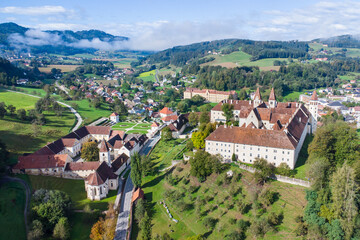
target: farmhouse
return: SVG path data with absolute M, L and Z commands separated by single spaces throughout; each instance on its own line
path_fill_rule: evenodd
M 219 127 L 206 138 L 206 151 L 212 154 L 220 154 L 224 160 L 230 160 L 235 155 L 236 160 L 251 164 L 257 158 L 263 158 L 278 167 L 281 163 L 286 163 L 290 168 L 294 168 L 306 135 L 316 131 L 316 126 L 318 113 L 316 92 L 314 91 L 313 95 L 309 103 L 309 111 L 303 104 L 295 103 L 277 103 L 273 88 L 271 92 L 268 103 L 262 101 L 259 88 L 256 93 L 253 101 L 248 101 L 226 100 L 221 102 L 211 110 L 211 122 L 225 122 L 225 118 L 221 110 L 221 106 L 226 103 L 232 104 L 235 107 L 233 111 L 235 120 L 239 121 L 239 127 L 229 126 L 224 125 Z
M 37 175 L 39 174 L 76 179 L 84 179 L 88 198 L 92 200 L 99 200 L 107 196 L 108 191 L 117 189 L 118 185 L 118 176 L 130 163 L 130 157 L 141 149 L 148 139 L 145 135 L 137 134 L 126 134 L 125 132 L 112 130 L 110 127 L 98 126 L 85 126 L 47 145 L 30 155 L 19 157 L 18 162 L 11 170 L 15 173 L 24 173 Z M 83 162 L 82 160 L 74 161 L 73 158 L 77 159 L 81 152 L 82 145 L 89 141 L 99 142 L 99 161 L 91 162 Z
M 230 96 L 233 96 L 237 93 L 234 91 L 230 91 L 228 92 L 224 91 L 220 91 L 207 89 L 187 88 L 186 87 L 186 91 L 184 93 L 184 99 L 190 99 L 196 95 L 198 95 L 206 99 L 206 101 L 211 102 L 219 102 L 223 100 L 229 99 Z

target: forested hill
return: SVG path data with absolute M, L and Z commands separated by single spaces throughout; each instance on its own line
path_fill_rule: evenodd
M 360 48 L 360 36 L 358 35 L 344 35 L 340 36 L 322 39 L 314 39 L 313 42 L 316 42 L 329 45 L 327 46 L 329 47 L 348 48 Z
M 142 59 L 138 62 L 133 64 L 133 66 L 140 65 L 144 63 L 153 64 L 159 63 L 165 65 L 171 64 L 177 66 L 183 66 L 192 62 L 203 63 L 208 59 L 200 59 L 210 53 L 208 52 L 218 52 L 224 54 L 228 54 L 237 51 L 241 48 L 242 51 L 251 55 L 252 55 L 252 60 L 257 60 L 265 58 L 289 58 L 287 57 L 296 58 L 305 57 L 309 48 L 307 42 L 291 41 L 258 41 L 239 39 L 226 39 L 224 40 L 218 40 L 214 41 L 197 43 L 184 46 L 179 46 L 164 50 L 151 55 L 144 59 Z
M 18 68 L 11 64 L 8 60 L 1 58 L 0 59 L 0 84 L 8 85 L 12 85 L 16 83 L 16 80 L 20 78 L 25 77 L 24 72 L 24 71 L 19 68 Z
M 99 49 L 105 44 L 111 48 L 111 44 L 129 40 L 129 38 L 122 36 L 116 36 L 97 30 L 69 31 L 71 30 L 61 31 L 57 30 L 47 31 L 42 31 L 23 27 L 13 23 L 2 23 L 0 26 L 0 47 L 6 48 L 29 49 L 36 53 L 41 52 L 66 54 L 73 54 L 92 51 Z M 97 40 L 97 44 L 91 43 L 95 38 Z

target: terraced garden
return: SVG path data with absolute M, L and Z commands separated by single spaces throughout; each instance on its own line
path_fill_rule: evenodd
M 114 130 L 119 130 L 124 131 L 128 133 L 139 133 L 144 134 L 148 133 L 148 129 L 149 131 L 151 127 L 151 123 L 142 123 L 124 122 L 120 122 L 118 123 L 111 128 Z

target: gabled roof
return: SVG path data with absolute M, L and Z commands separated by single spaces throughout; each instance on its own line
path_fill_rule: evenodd
M 12 168 L 15 169 L 30 169 L 49 168 L 60 167 L 64 167 L 67 159 L 68 159 L 68 154 L 45 155 L 38 155 L 33 154 L 26 156 L 22 156 L 18 158 L 18 163 Z
M 164 107 L 160 112 L 162 114 L 164 114 L 169 115 L 174 113 L 167 107 Z
M 271 92 L 269 98 L 269 100 L 276 100 L 274 89 L 273 87 L 271 90 Z
M 167 116 L 160 119 L 165 122 L 173 121 L 177 120 L 178 117 L 175 115 L 170 115 L 172 116 Z
M 100 162 L 98 161 L 93 161 L 89 162 L 70 162 L 66 164 L 65 171 L 83 171 L 94 170 L 94 171 L 100 166 Z
M 118 114 L 115 112 L 114 112 L 109 116 L 118 116 L 120 114 Z
M 118 177 L 117 175 L 113 173 L 112 169 L 110 168 L 106 162 L 102 162 L 96 171 L 101 177 L 104 182 L 107 180 L 105 179 L 116 179 Z
M 115 173 L 123 164 L 125 164 L 129 158 L 125 153 L 123 153 L 115 159 L 112 163 L 111 166 L 112 164 L 112 169 Z
M 228 127 L 220 126 L 205 139 L 208 141 L 217 141 L 222 142 L 235 143 L 249 145 L 261 146 L 275 148 L 289 149 L 294 150 L 296 146 L 293 141 L 289 140 L 291 136 L 284 131 L 277 131 L 262 129 L 253 128 L 233 127 Z

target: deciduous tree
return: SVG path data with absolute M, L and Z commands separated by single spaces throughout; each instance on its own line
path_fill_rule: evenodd
M 98 161 L 99 159 L 99 149 L 96 142 L 89 141 L 89 142 L 84 143 L 81 150 L 81 158 L 85 159 L 87 161 Z

